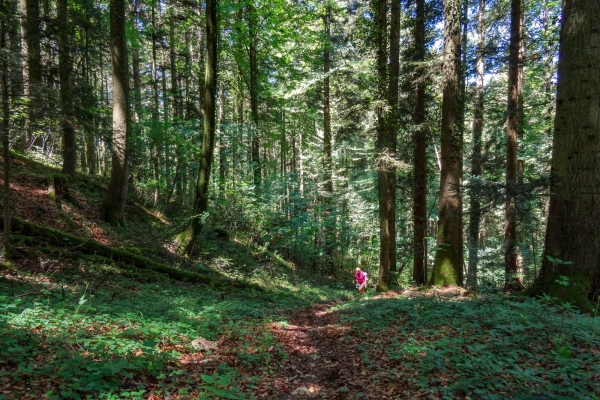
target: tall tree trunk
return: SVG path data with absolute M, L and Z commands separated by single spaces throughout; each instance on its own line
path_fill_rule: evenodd
M 188 253 L 192 250 L 194 242 L 202 228 L 201 217 L 208 207 L 208 195 L 209 183 L 214 147 L 216 126 L 215 121 L 217 69 L 217 0 L 206 0 L 206 24 L 207 46 L 205 90 L 205 104 L 204 133 L 200 161 L 198 179 L 196 185 L 196 194 L 191 221 L 183 232 L 177 236 L 176 241 L 178 247 Z
M 462 0 L 444 0 L 444 46 L 441 141 L 440 161 L 441 165 L 438 219 L 438 229 L 437 248 L 430 283 L 434 285 L 462 285 L 463 281 L 462 203 L 461 193 L 462 177 L 462 158 L 463 130 L 461 118 L 460 92 L 461 86 L 461 16 Z
M 169 30 L 170 28 L 169 38 L 170 52 L 169 50 L 170 65 L 171 93 L 173 97 L 172 106 L 172 113 L 175 124 L 179 124 L 183 118 L 182 114 L 181 93 L 178 80 L 178 73 L 176 63 L 176 58 L 175 19 L 174 12 L 172 7 L 169 22 Z M 170 194 L 175 190 L 175 202 L 178 207 L 183 203 L 184 198 L 182 177 L 184 160 L 181 138 L 175 139 L 175 153 L 176 157 L 175 166 L 175 174 Z M 177 130 L 175 134 L 180 134 Z
M 325 14 L 323 18 L 326 40 L 323 52 L 323 71 L 324 75 L 323 88 L 323 167 L 324 215 L 324 220 L 325 228 L 323 231 L 324 241 L 325 269 L 329 274 L 332 266 L 333 252 L 333 240 L 334 230 L 331 224 L 330 219 L 333 209 L 333 191 L 332 150 L 331 118 L 330 105 L 330 82 L 331 54 L 331 6 L 327 5 L 325 9 Z
M 152 88 L 153 105 L 152 110 L 152 155 L 153 173 L 155 182 L 154 191 L 154 205 L 158 204 L 160 191 L 159 191 L 161 155 L 161 146 L 159 120 L 159 107 L 157 59 L 156 38 L 157 40 L 156 15 L 155 7 L 153 4 L 151 10 L 152 53 L 151 72 L 152 76 L 151 80 Z
M 225 117 L 225 94 L 223 84 L 222 82 L 219 87 L 219 129 L 220 133 L 219 144 L 219 191 L 222 196 L 225 190 L 226 174 L 226 148 L 224 131 Z
M 509 48 L 508 98 L 507 109 L 507 139 L 506 155 L 507 159 L 506 184 L 507 197 L 505 223 L 505 280 L 504 291 L 519 290 L 522 286 L 517 275 L 517 254 L 516 221 L 517 151 L 518 115 L 518 96 L 520 53 L 520 44 L 522 32 L 521 17 L 521 0 L 511 0 L 511 32 Z
M 72 59 L 71 61 L 70 28 L 68 18 L 67 0 L 57 0 L 57 19 L 59 39 L 59 65 L 60 95 L 63 123 L 62 121 L 63 137 L 63 161 L 62 172 L 68 175 L 72 179 L 75 177 L 77 164 L 77 142 L 75 134 L 71 79 Z
M 398 115 L 399 91 L 399 75 L 400 63 L 399 58 L 400 24 L 400 0 L 392 0 L 391 6 L 390 51 L 388 102 L 390 111 L 386 126 L 387 132 L 386 145 L 391 156 L 395 161 L 397 146 Z M 387 201 L 387 205 L 389 241 L 389 263 L 390 271 L 396 271 L 396 167 L 392 163 L 389 167 L 389 178 L 387 190 L 389 197 Z
M 478 11 L 478 45 L 476 67 L 477 78 L 476 79 L 473 130 L 473 145 L 471 159 L 472 168 L 471 173 L 474 182 L 480 178 L 482 173 L 482 136 L 484 124 L 484 103 L 485 43 L 485 0 L 479 0 Z M 467 275 L 467 287 L 475 287 L 477 284 L 477 275 L 479 240 L 479 233 L 481 214 L 481 207 L 479 195 L 476 181 L 472 186 L 470 192 L 470 203 L 468 237 L 468 247 L 469 255 Z
M 415 108 L 414 122 L 416 126 L 414 137 L 414 191 L 413 198 L 414 244 L 414 257 L 413 280 L 416 284 L 421 285 L 425 284 L 427 278 L 426 265 L 425 243 L 427 216 L 427 142 L 428 130 L 426 124 L 426 71 L 423 65 L 425 58 L 425 0 L 416 0 L 415 47 L 415 56 L 414 61 L 418 63 L 415 79 Z
M 550 20 L 550 12 L 548 7 L 543 10 L 543 23 L 542 38 L 544 42 L 543 47 L 544 79 L 544 89 L 546 105 L 544 116 L 547 137 L 551 137 L 552 133 L 552 128 L 553 122 L 552 117 L 555 106 L 553 84 L 553 76 L 554 72 L 553 63 L 554 51 L 553 53 L 554 44 L 552 40 L 552 26 Z
M 128 109 L 129 105 L 128 92 L 126 37 L 125 0 L 110 0 L 110 40 L 113 76 L 113 125 L 111 175 L 107 195 L 103 204 L 103 212 L 104 220 L 115 225 L 122 224 L 128 186 L 128 160 L 129 120 Z
M 21 14 L 21 32 L 22 38 L 21 49 L 21 53 L 23 61 L 23 95 L 29 99 L 26 112 L 27 116 L 25 135 L 22 141 L 22 147 L 24 150 L 31 140 L 32 135 L 37 127 L 37 121 L 42 103 L 40 96 L 40 87 L 42 76 L 40 43 L 41 39 L 39 11 L 39 0 L 20 0 Z
M 395 239 L 390 231 L 390 218 L 396 218 L 391 213 L 394 209 L 392 188 L 394 188 L 395 178 L 392 159 L 395 155 L 390 153 L 393 151 L 392 144 L 389 138 L 389 133 L 386 129 L 386 108 L 389 95 L 387 88 L 387 61 L 388 57 L 387 50 L 387 2 L 383 0 L 374 0 L 374 10 L 376 14 L 377 66 L 377 159 L 378 196 L 379 200 L 380 240 L 380 255 L 379 280 L 376 291 L 389 291 L 391 261 L 390 258 L 391 246 L 395 246 Z
M 331 196 L 333 191 L 332 174 L 332 147 L 331 124 L 330 101 L 330 78 L 329 76 L 331 64 L 330 54 L 331 40 L 330 26 L 331 24 L 331 6 L 328 5 L 325 9 L 324 22 L 326 39 L 325 48 L 323 52 L 323 71 L 324 75 L 323 86 L 323 115 L 324 121 L 323 130 L 323 157 L 324 179 L 324 189 L 328 196 Z
M 6 57 L 2 57 L 2 68 L 0 72 L 0 88 L 2 99 L 2 127 L 3 167 L 4 171 L 3 178 L 3 200 L 2 205 L 3 211 L 4 227 L 2 245 L 2 255 L 5 260 L 10 258 L 11 239 L 10 228 L 10 152 L 9 145 L 10 133 L 9 129 L 10 123 L 10 112 L 8 79 L 9 69 L 6 61 Z M 10 14 L 6 0 L 0 0 L 0 11 L 4 17 L 0 19 L 0 51 L 7 51 L 7 43 L 6 38 L 8 31 L 6 22 Z
M 600 124 L 600 53 L 598 49 L 598 37 L 600 30 L 600 2 L 593 0 L 564 0 L 561 24 L 561 35 L 558 63 L 558 83 L 553 145 L 551 194 L 545 242 L 545 255 L 537 285 L 540 290 L 571 303 L 587 311 L 593 309 L 590 300 L 595 301 L 600 293 L 600 196 Z M 557 282 L 560 276 L 568 277 L 568 285 L 564 286 Z
M 260 149 L 258 107 L 258 72 L 257 49 L 257 42 L 258 28 L 256 25 L 256 13 L 254 7 L 253 0 L 249 0 L 247 5 L 248 13 L 248 24 L 250 39 L 249 57 L 250 63 L 250 90 L 251 112 L 252 126 L 251 159 L 253 170 L 255 188 L 257 193 L 260 193 L 260 189 L 262 180 L 261 171 Z

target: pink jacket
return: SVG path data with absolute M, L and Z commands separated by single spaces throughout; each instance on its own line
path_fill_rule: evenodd
M 358 283 L 361 284 L 365 282 L 365 274 L 364 276 L 363 272 L 358 272 L 354 275 Z

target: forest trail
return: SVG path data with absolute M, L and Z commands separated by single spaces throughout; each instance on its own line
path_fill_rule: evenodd
M 308 309 L 302 310 L 294 314 L 289 325 L 274 324 L 271 329 L 278 341 L 284 345 L 289 357 L 284 363 L 284 369 L 288 376 L 279 378 L 273 382 L 275 388 L 282 392 L 290 393 L 287 398 L 315 397 L 320 398 L 348 398 L 348 392 L 362 391 L 365 376 L 360 374 L 364 369 L 364 363 L 357 350 L 358 339 L 354 336 L 349 334 L 350 326 L 339 323 L 340 315 L 328 310 L 335 304 L 324 304 Z
M 317 306 L 294 313 L 289 325 L 273 324 L 270 331 L 284 347 L 289 356 L 283 363 L 284 376 L 273 378 L 271 384 L 280 394 L 287 393 L 282 399 L 314 398 L 335 399 L 392 399 L 405 398 L 398 393 L 399 386 L 377 385 L 370 376 L 369 368 L 361 351 L 361 343 L 367 333 L 353 330 L 351 325 L 340 321 L 340 313 L 330 309 L 341 302 L 335 302 Z M 370 359 L 379 359 L 382 355 L 370 354 Z

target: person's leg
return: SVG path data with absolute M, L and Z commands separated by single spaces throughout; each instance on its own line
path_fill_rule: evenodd
M 364 295 L 365 294 L 365 290 L 367 285 L 365 281 L 364 283 L 360 285 L 359 291 Z

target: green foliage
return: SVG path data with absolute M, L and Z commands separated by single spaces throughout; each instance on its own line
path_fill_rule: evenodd
M 225 338 L 233 343 L 240 343 L 236 358 L 242 367 L 268 370 L 273 363 L 288 356 L 269 331 L 257 327 L 271 320 L 281 320 L 279 313 L 345 295 L 343 291 L 316 287 L 300 278 L 293 280 L 288 279 L 283 266 L 274 266 L 267 275 L 230 265 L 224 272 L 254 285 L 241 285 L 240 289 L 232 288 L 220 293 L 199 285 L 166 280 L 145 282 L 141 280 L 131 281 L 100 258 L 87 260 L 63 275 L 62 280 L 21 274 L 21 281 L 3 278 L 0 283 L 0 376 L 15 383 L 10 392 L 19 396 L 21 383 L 39 382 L 46 389 L 48 398 L 138 398 L 148 395 L 148 381 L 156 382 L 163 389 L 154 393 L 197 393 L 202 398 L 252 398 L 240 391 L 240 386 L 252 385 L 252 378 L 238 378 L 235 367 L 224 365 L 216 373 L 203 375 L 204 386 L 199 386 L 200 376 L 191 378 L 180 358 L 196 353 L 190 343 L 199 336 L 211 340 Z
M 593 398 L 598 395 L 595 377 L 599 373 L 600 357 L 597 350 L 600 343 L 595 326 L 595 319 L 578 313 L 567 304 L 557 308 L 549 297 L 538 299 L 521 298 L 513 299 L 496 295 L 483 295 L 468 299 L 420 296 L 409 298 L 366 300 L 362 299 L 346 303 L 333 309 L 342 313 L 342 321 L 352 323 L 357 334 L 361 336 L 362 353 L 372 369 L 371 373 L 378 379 L 389 376 L 389 370 L 397 368 L 401 376 L 412 375 L 409 379 L 422 390 L 443 398 L 469 397 L 485 399 L 508 398 L 536 398 L 547 396 L 558 399 Z M 375 363 L 381 357 L 387 362 Z M 382 346 L 380 337 L 387 338 Z

